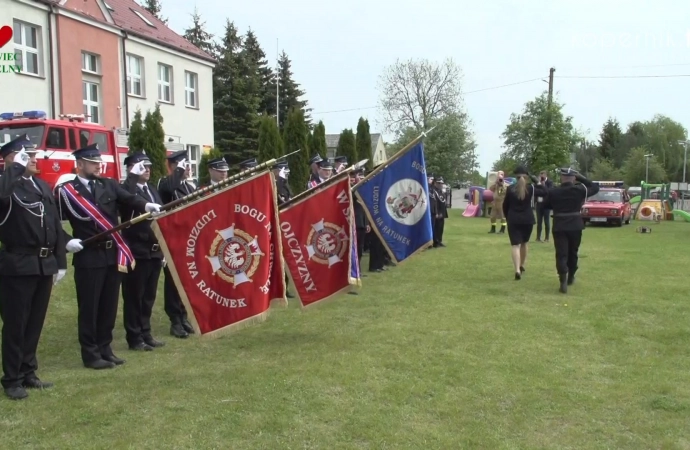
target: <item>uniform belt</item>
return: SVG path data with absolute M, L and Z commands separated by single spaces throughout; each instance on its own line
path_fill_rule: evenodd
M 8 246 L 3 246 L 3 249 L 10 253 L 32 256 L 37 256 L 40 258 L 47 258 L 53 254 L 53 250 L 49 248 L 35 247 Z
M 152 252 L 156 252 L 160 250 L 160 245 L 156 243 L 152 245 L 151 250 Z
M 581 216 L 581 212 L 577 211 L 579 212 L 560 213 L 553 213 L 553 217 L 570 217 Z
M 105 241 L 101 241 L 96 244 L 99 247 L 106 248 L 104 249 L 109 249 L 113 247 L 114 241 L 112 240 L 109 240 Z

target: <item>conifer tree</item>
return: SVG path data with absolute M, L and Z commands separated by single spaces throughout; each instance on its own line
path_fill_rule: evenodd
M 210 183 L 210 177 L 208 169 L 208 161 L 214 159 L 219 158 L 223 156 L 222 152 L 218 148 L 213 148 L 207 153 L 202 154 L 199 164 L 199 169 L 198 178 L 199 186 L 208 186 Z
M 310 158 L 318 154 L 323 158 L 326 158 L 327 154 L 326 132 L 325 127 L 322 121 L 318 121 L 320 122 L 315 126 L 313 133 L 313 138 L 312 145 L 310 148 Z
M 359 161 L 357 154 L 355 134 L 353 133 L 352 129 L 344 129 L 340 135 L 338 144 L 337 149 L 336 156 L 343 156 L 347 157 L 348 163 L 353 164 Z
M 308 157 L 305 148 L 307 147 L 306 128 L 302 109 L 294 108 L 288 114 L 283 133 L 284 150 L 286 154 L 299 150 L 295 155 L 288 157 L 288 163 L 290 167 L 289 183 L 295 196 L 304 191 L 309 177 Z
M 128 139 L 128 153 L 129 155 L 140 152 L 145 148 L 146 142 L 146 134 L 141 110 L 137 108 L 133 119 L 130 125 Z
M 163 117 L 160 111 L 160 107 L 157 103 L 155 110 L 147 112 L 144 122 L 145 130 L 145 142 L 144 149 L 152 164 L 150 181 L 155 185 L 158 180 L 167 174 L 165 163 L 166 154 L 167 154 L 164 142 L 165 140 L 165 132 L 163 126 Z
M 278 158 L 284 155 L 283 147 L 283 143 L 275 118 L 267 115 L 262 116 L 261 123 L 259 130 L 258 147 L 258 156 L 259 162 L 265 162 L 274 158 Z
M 362 117 L 360 117 L 357 127 L 356 142 L 356 153 L 359 159 L 368 159 L 367 168 L 373 167 L 373 161 L 372 146 L 369 123 Z M 352 164 L 356 163 L 358 161 L 353 161 Z
M 141 6 L 155 17 L 165 24 L 167 25 L 168 19 L 161 16 L 162 7 L 160 1 L 161 0 L 145 0 Z
M 284 50 L 279 57 L 278 66 L 279 98 L 280 126 L 282 130 L 287 119 L 288 111 L 294 108 L 302 109 L 306 125 L 309 126 L 311 122 L 309 114 L 311 109 L 307 107 L 307 101 L 299 99 L 306 94 L 300 89 L 300 85 L 294 81 L 291 69 L 291 62 Z
M 260 85 L 260 94 L 261 98 L 258 110 L 260 114 L 267 114 L 275 117 L 276 111 L 276 88 L 274 72 L 268 63 L 265 53 L 261 47 L 256 36 L 250 28 L 245 35 L 243 45 L 245 56 L 256 69 Z
M 206 32 L 206 22 L 202 20 L 197 8 L 195 7 L 194 12 L 192 15 L 192 26 L 184 31 L 184 38 L 194 45 L 198 48 L 206 52 L 210 55 L 215 56 L 216 49 L 213 40 L 213 34 Z

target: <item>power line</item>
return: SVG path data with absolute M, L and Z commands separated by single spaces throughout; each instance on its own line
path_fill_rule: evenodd
M 642 75 L 620 76 L 556 76 L 556 78 L 582 79 L 610 79 L 643 78 L 671 78 L 690 77 L 690 74 L 678 74 L 676 75 Z

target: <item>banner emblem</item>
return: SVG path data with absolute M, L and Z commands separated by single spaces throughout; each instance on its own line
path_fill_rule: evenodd
M 413 179 L 403 179 L 393 184 L 389 189 L 387 193 L 386 206 L 391 217 L 397 222 L 404 225 L 413 225 L 423 218 L 426 212 L 426 197 L 424 189 L 420 183 Z
M 327 222 L 322 219 L 313 225 L 307 238 L 309 245 L 306 246 L 310 259 L 321 264 L 328 264 L 329 268 L 335 264 L 341 261 L 349 247 L 345 243 L 349 241 L 347 234 L 343 228 L 335 224 Z
M 217 235 L 211 245 L 210 254 L 207 258 L 211 264 L 213 273 L 231 284 L 235 287 L 243 283 L 250 282 L 260 263 L 261 257 L 266 255 L 260 250 L 257 237 L 253 237 L 233 225 L 221 231 L 216 231 Z

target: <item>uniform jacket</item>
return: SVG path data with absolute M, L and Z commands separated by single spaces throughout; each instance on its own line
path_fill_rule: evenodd
M 353 196 L 353 205 L 355 221 L 355 227 L 365 229 L 369 224 L 369 222 L 364 209 L 363 205 Z
M 554 188 L 553 183 L 548 177 L 542 185 L 545 189 L 543 190 L 544 192 L 540 195 L 538 194 L 535 201 L 535 205 L 538 207 L 542 207 L 543 208 L 545 204 L 544 201 L 547 194 L 548 189 Z
M 114 226 L 119 224 L 118 220 L 119 206 L 128 205 L 139 214 L 144 213 L 147 201 L 140 197 L 127 191 L 113 179 L 103 178 L 96 180 L 96 193 L 95 197 L 79 179 L 75 178 L 74 180 L 67 182 L 72 184 L 79 195 L 84 197 L 97 206 L 103 216 Z M 114 242 L 107 238 L 100 242 L 87 245 L 84 249 L 74 254 L 73 259 L 73 267 L 78 268 L 100 268 L 117 265 L 118 249 Z M 85 220 L 80 219 L 88 217 L 81 209 L 76 208 L 75 212 L 81 217 L 77 217 L 61 195 L 60 200 L 61 208 L 67 217 L 73 229 L 73 238 L 84 240 L 103 232 L 91 219 Z M 73 239 L 70 235 L 66 239 Z
M 279 206 L 287 202 L 292 198 L 292 194 L 290 189 L 289 184 L 286 179 L 280 177 L 276 177 L 276 187 L 278 204 Z
M 312 173 L 307 184 L 307 189 L 310 189 L 322 183 L 321 179 L 320 178 L 317 174 Z
M 432 219 L 436 218 L 436 214 L 441 214 L 443 218 L 448 218 L 448 215 L 446 201 L 446 197 L 442 190 L 435 187 L 431 187 L 430 196 L 434 198 L 435 212 L 432 208 L 432 214 L 434 215 Z
M 507 192 L 505 182 L 502 184 L 495 183 L 490 186 L 489 190 L 493 192 L 494 194 L 493 206 L 496 208 L 501 208 Z
M 513 185 L 508 187 L 505 198 L 502 205 L 503 214 L 509 224 L 524 225 L 533 225 L 536 223 L 532 206 L 532 202 L 535 197 L 540 195 L 545 196 L 547 191 L 544 186 L 531 184 L 527 186 L 527 194 L 523 200 L 519 199 L 517 195 L 517 185 Z
M 7 276 L 53 275 L 60 269 L 66 269 L 66 247 L 65 234 L 62 227 L 56 201 L 48 186 L 43 180 L 33 177 L 36 187 L 30 180 L 22 178 L 26 169 L 19 163 L 12 163 L 0 178 L 0 222 L 4 222 L 0 227 L 0 274 Z M 43 220 L 33 214 L 40 214 L 40 205 L 26 210 L 17 200 L 26 205 L 40 202 L 43 206 L 44 214 Z M 40 248 L 49 248 L 53 255 L 43 258 L 38 257 Z
M 163 203 L 166 204 L 183 197 L 193 192 L 195 188 L 185 181 L 184 174 L 185 170 L 178 166 L 171 175 L 161 178 L 158 183 L 157 189 Z
M 140 222 L 122 230 L 122 234 L 132 253 L 135 259 L 163 259 L 163 253 L 159 246 L 155 234 L 151 228 L 152 219 L 148 219 Z M 147 203 L 149 202 L 161 204 L 161 200 L 160 195 L 154 187 L 147 183 L 148 197 L 144 192 L 137 184 L 139 175 L 129 174 L 126 180 L 122 183 L 122 187 L 128 192 L 137 196 Z M 129 204 L 122 204 L 119 209 L 122 221 L 127 221 L 132 219 L 140 214 L 136 208 Z
M 432 183 L 428 185 L 429 199 L 429 205 L 432 221 L 435 219 L 438 209 L 438 203 L 434 193 L 435 189 Z
M 584 224 L 580 213 L 583 205 L 587 197 L 594 195 L 599 192 L 599 185 L 583 178 L 581 184 L 567 183 L 563 183 L 559 186 L 548 190 L 544 207 L 553 210 L 553 231 L 579 231 L 584 229 Z

